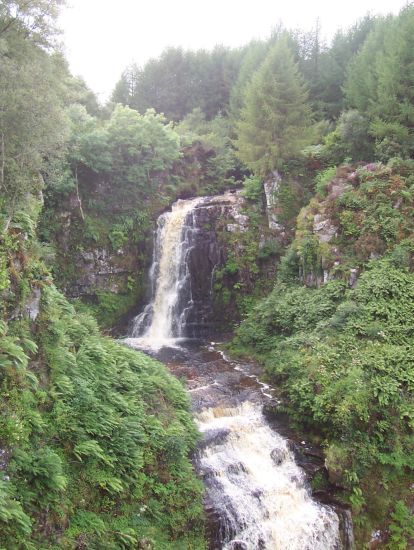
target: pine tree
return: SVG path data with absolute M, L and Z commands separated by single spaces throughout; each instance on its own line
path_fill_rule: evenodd
M 387 32 L 384 38 L 384 52 L 379 54 L 377 62 L 378 84 L 378 100 L 375 107 L 372 128 L 372 132 L 377 141 L 377 157 L 384 161 L 393 156 L 412 157 L 414 153 L 414 17 L 414 6 L 411 5 L 402 10 L 398 18 L 387 28 Z
M 375 156 L 380 160 L 386 161 L 393 156 L 410 157 L 414 155 L 414 95 L 413 91 L 414 81 L 414 58 L 413 54 L 414 40 L 414 6 L 406 6 L 396 18 L 389 17 L 378 22 L 359 53 L 349 67 L 345 90 L 348 105 L 359 110 L 370 122 L 370 134 L 375 138 L 376 144 Z
M 298 154 L 304 145 L 309 142 L 309 137 L 311 125 L 311 113 L 307 101 L 307 94 L 302 77 L 294 60 L 293 55 L 287 44 L 286 38 L 282 38 L 272 48 L 246 88 L 244 102 L 240 119 L 236 124 L 237 137 L 235 144 L 238 150 L 238 156 L 254 173 L 263 176 L 276 169 L 280 169 L 288 159 Z

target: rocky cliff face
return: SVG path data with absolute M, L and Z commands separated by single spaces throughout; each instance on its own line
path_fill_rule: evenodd
M 72 297 L 91 297 L 100 292 L 108 292 L 116 294 L 121 294 L 128 291 L 128 283 L 132 278 L 134 279 L 141 266 L 139 264 L 137 247 L 129 246 L 125 246 L 114 251 L 109 248 L 99 247 L 77 252 L 73 259 L 76 265 L 76 276 L 67 282 L 64 289 L 67 296 Z
M 281 175 L 276 171 L 271 175 L 273 176 L 265 181 L 263 186 L 265 195 L 266 203 L 266 212 L 268 220 L 269 229 L 279 232 L 284 232 L 284 226 L 280 223 L 278 215 L 278 204 L 277 195 L 282 179 Z
M 412 200 L 410 183 L 406 181 L 404 171 L 399 167 L 385 166 L 380 163 L 354 166 L 345 165 L 338 168 L 336 174 L 326 186 L 299 214 L 295 239 L 292 245 L 300 260 L 300 273 L 302 281 L 308 286 L 320 286 L 332 279 L 339 278 L 346 280 L 350 289 L 355 286 L 365 263 L 395 249 L 395 254 L 402 257 L 408 254 L 412 228 Z
M 208 197 L 194 209 L 193 219 L 196 229 L 193 245 L 189 253 L 188 262 L 191 279 L 191 288 L 193 303 L 187 322 L 188 336 L 202 336 L 214 331 L 218 324 L 221 308 L 215 303 L 214 286 L 215 271 L 225 265 L 228 258 L 228 251 L 224 237 L 224 233 L 242 233 L 247 230 L 249 222 L 248 216 L 243 213 L 243 209 L 245 202 L 239 193 L 228 193 L 218 196 Z
M 150 266 L 152 241 L 151 235 L 157 214 L 165 208 L 157 199 L 144 205 L 128 204 L 126 190 L 113 190 L 103 181 L 88 176 L 88 187 L 83 199 L 84 220 L 81 215 L 77 196 L 70 196 L 60 204 L 49 207 L 52 218 L 43 222 L 51 226 L 48 230 L 56 249 L 58 269 L 56 275 L 59 286 L 68 297 L 81 299 L 93 307 L 102 327 L 109 328 L 128 312 L 133 314 L 146 298 L 147 274 Z M 194 211 L 195 241 L 188 258 L 191 275 L 191 290 L 194 302 L 188 321 L 190 335 L 205 333 L 220 325 L 228 326 L 240 317 L 240 300 L 252 293 L 264 291 L 264 279 L 271 281 L 275 270 L 278 255 L 290 238 L 290 232 L 279 218 L 284 206 L 279 204 L 280 176 L 276 173 L 273 179 L 264 185 L 266 204 L 244 199 L 239 190 L 204 198 Z M 145 223 L 140 223 L 141 214 L 146 216 Z
M 143 292 L 143 282 L 151 252 L 151 235 L 148 216 L 148 205 L 137 206 L 132 200 L 128 203 L 125 190 L 115 192 L 102 182 L 91 179 L 88 183 L 88 195 L 84 191 L 83 204 L 84 218 L 82 218 L 76 196 L 70 195 L 58 203 L 52 202 L 47 204 L 41 226 L 43 238 L 53 244 L 56 254 L 54 262 L 55 278 L 60 289 L 70 298 L 80 298 L 92 307 L 102 327 L 109 328 L 116 324 L 139 300 Z M 140 216 L 144 217 L 142 222 Z

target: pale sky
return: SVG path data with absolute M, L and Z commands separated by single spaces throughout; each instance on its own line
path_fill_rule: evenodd
M 217 44 L 234 47 L 241 46 L 253 38 L 267 38 L 273 28 L 281 21 L 287 28 L 311 29 L 319 17 L 323 37 L 329 39 L 338 28 L 347 28 L 367 13 L 378 14 L 396 13 L 407 4 L 406 0 L 202 0 L 68 0 L 68 5 L 62 12 L 60 19 L 66 53 L 72 73 L 82 76 L 101 100 L 107 99 L 125 67 L 132 62 L 142 65 L 152 57 L 157 57 L 167 46 L 181 46 L 187 49 L 213 48 Z

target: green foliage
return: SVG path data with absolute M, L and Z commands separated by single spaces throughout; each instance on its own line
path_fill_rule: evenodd
M 244 100 L 245 89 L 254 73 L 264 60 L 271 44 L 269 42 L 253 40 L 244 48 L 240 69 L 238 73 L 237 79 L 232 88 L 230 98 L 229 107 L 231 119 L 235 122 L 240 116 L 240 112 L 243 106 Z
M 295 37 L 298 44 L 298 58 L 299 66 L 306 80 L 309 90 L 309 97 L 314 113 L 318 120 L 336 120 L 344 108 L 343 86 L 346 76 L 347 68 L 365 42 L 377 19 L 367 15 L 349 28 L 337 31 L 329 47 L 321 40 L 321 29 L 317 23 L 312 31 L 305 33 L 297 33 Z
M 107 329 L 113 328 L 122 316 L 128 313 L 137 303 L 139 296 L 139 290 L 136 286 L 136 281 L 129 279 L 126 292 L 117 294 L 107 291 L 96 291 L 97 304 L 88 305 L 88 310 L 93 313 L 97 320 L 100 327 Z
M 336 167 L 329 167 L 324 170 L 317 175 L 315 179 L 315 184 L 316 182 L 315 188 L 317 195 L 322 198 L 326 196 L 327 190 L 326 191 L 327 186 L 336 175 Z
M 369 120 L 356 110 L 350 110 L 344 112 L 340 115 L 336 129 L 324 138 L 324 145 L 322 154 L 328 162 L 335 164 L 339 164 L 349 159 L 355 162 L 362 160 L 368 161 L 373 159 L 374 154 L 373 147 L 373 141 L 370 134 Z
M 190 179 L 192 172 L 196 177 L 193 193 L 198 194 L 211 194 L 218 193 L 229 187 L 234 185 L 234 174 L 239 171 L 239 163 L 230 139 L 231 130 L 229 120 L 220 114 L 211 120 L 207 120 L 205 114 L 200 108 L 196 108 L 183 119 L 175 128 L 182 141 L 184 157 L 183 161 L 186 181 Z
M 25 198 L 28 193 L 37 194 L 42 187 L 41 171 L 45 171 L 47 167 L 46 156 L 52 158 L 62 143 L 66 130 L 66 126 L 63 114 L 64 88 L 61 83 L 68 77 L 67 72 L 60 56 L 54 49 L 53 44 L 49 41 L 57 6 L 60 2 L 49 2 L 37 1 L 32 3 L 6 2 L 0 9 L 0 79 L 2 83 L 0 95 L 0 191 L 2 198 L 0 202 L 0 222 L 2 226 L 7 227 L 16 211 L 25 206 Z
M 32 529 L 32 525 L 29 516 L 25 514 L 19 501 L 16 500 L 11 492 L 12 488 L 8 482 L 0 479 L 0 523 L 2 528 L 2 532 L 0 536 L 0 541 L 15 540 L 17 544 L 22 545 L 30 534 Z
M 345 97 L 348 105 L 365 114 L 371 108 L 371 104 L 377 100 L 377 92 L 378 76 L 376 67 L 377 55 L 383 48 L 384 35 L 389 24 L 390 20 L 379 18 L 375 23 L 372 29 L 356 56 L 351 61 L 347 69 L 345 84 Z
M 253 355 L 264 365 L 268 378 L 278 387 L 282 401 L 281 409 L 289 414 L 292 420 L 324 440 L 329 480 L 345 489 L 339 497 L 352 506 L 357 544 L 362 546 L 373 529 L 389 529 L 388 548 L 408 548 L 412 536 L 409 488 L 414 481 L 413 443 L 414 409 L 412 396 L 414 375 L 414 315 L 413 234 L 412 160 L 393 159 L 387 166 L 372 163 L 356 168 L 348 165 L 321 171 L 317 180 L 318 195 L 299 213 L 295 238 L 279 265 L 276 285 L 271 293 L 252 307 L 238 329 L 232 345 L 237 353 Z M 349 278 L 351 267 L 358 276 L 357 284 Z M 322 275 L 325 270 L 335 279 L 327 282 Z M 327 187 L 334 175 L 336 184 Z
M 142 186 L 149 182 L 149 175 L 166 169 L 175 160 L 179 157 L 178 143 L 178 137 L 170 125 L 165 125 L 165 118 L 161 115 L 156 114 L 154 110 L 148 110 L 143 116 L 131 109 L 117 105 L 111 117 L 107 130 L 108 139 L 112 161 L 111 169 L 117 181 L 122 182 L 134 183 Z
M 309 191 L 308 187 L 310 182 L 307 178 L 301 179 L 301 174 L 299 177 L 294 170 L 292 175 L 285 175 L 279 183 L 274 194 L 274 205 L 273 207 L 276 211 L 277 223 L 282 226 L 289 235 L 293 232 L 296 224 L 296 218 L 301 209 L 309 197 Z
M 392 522 L 389 527 L 390 531 L 390 539 L 387 545 L 388 550 L 404 550 L 409 547 L 408 541 L 414 537 L 414 518 L 410 510 L 403 501 L 397 501 L 393 513 L 391 514 Z
M 346 166 L 320 173 L 316 180 L 319 193 L 299 214 L 295 238 L 292 246 L 298 257 L 303 275 L 309 275 L 315 283 L 317 279 L 322 283 L 322 271 L 326 269 L 337 276 L 349 277 L 349 269 L 360 267 L 371 258 L 381 256 L 387 251 L 394 259 L 395 264 L 411 267 L 411 245 L 414 228 L 413 221 L 414 208 L 409 171 L 405 164 L 394 163 L 388 167 L 378 164 L 365 165 L 356 170 L 350 166 Z M 334 183 L 330 186 L 326 186 L 334 174 Z
M 275 267 L 275 258 L 281 253 L 281 247 L 272 236 L 266 233 L 267 220 L 262 213 L 262 201 L 257 199 L 262 196 L 262 185 L 260 180 L 250 177 L 247 183 L 252 199 L 248 199 L 242 212 L 249 220 L 248 225 L 240 230 L 235 226 L 233 231 L 228 231 L 219 223 L 214 227 L 221 242 L 221 246 L 226 254 L 226 262 L 222 265 L 215 268 L 213 274 L 213 293 L 216 322 L 226 330 L 229 325 L 249 311 L 255 301 L 269 290 L 273 284 L 271 276 Z M 267 270 L 269 277 L 263 277 L 263 267 Z M 267 238 L 264 242 L 262 230 Z
M 5 233 L 0 236 L 0 292 L 6 290 L 10 285 L 9 260 L 9 255 L 16 247 L 16 240 L 7 233 Z
M 89 190 L 84 188 L 85 171 L 90 178 L 92 173 L 98 174 L 103 178 L 109 178 L 112 184 L 123 188 L 132 194 L 132 203 L 137 194 L 142 201 L 143 194 L 151 194 L 153 176 L 171 167 L 174 161 L 179 158 L 179 138 L 163 116 L 156 114 L 154 110 L 148 110 L 143 116 L 128 107 L 117 105 L 108 121 L 102 122 L 88 113 L 85 107 L 74 103 L 67 110 L 70 126 L 70 134 L 66 144 L 66 158 L 61 161 L 60 174 L 52 179 L 53 192 L 58 196 L 74 190 L 84 219 L 82 196 Z
M 221 318 L 224 304 L 228 320 L 247 313 L 236 337 L 237 348 L 252 351 L 264 362 L 268 375 L 280 386 L 285 408 L 295 420 L 323 433 L 329 474 L 346 489 L 342 496 L 354 507 L 357 529 L 385 524 L 389 514 L 389 548 L 406 548 L 414 533 L 406 490 L 413 480 L 413 253 L 413 165 L 397 159 L 413 157 L 413 6 L 406 6 L 398 16 L 379 19 L 366 18 L 347 31 L 338 32 L 329 47 L 322 43 L 319 26 L 307 33 L 277 29 L 268 41 L 256 41 L 241 49 L 188 52 L 171 48 L 142 68 L 132 67 L 122 75 L 112 98 L 123 105 L 108 105 L 104 113 L 84 83 L 70 76 L 52 40 L 59 1 L 28 2 L 6 1 L 0 8 L 0 212 L 0 284 L 2 316 L 0 331 L 1 448 L 6 476 L 0 482 L 0 546 L 7 548 L 177 548 L 203 548 L 200 489 L 187 458 L 197 438 L 182 388 L 159 364 L 100 335 L 85 307 L 74 308 L 56 291 L 39 256 L 45 252 L 35 242 L 40 191 L 46 186 L 46 206 L 42 220 L 42 236 L 57 243 L 60 281 L 66 285 L 79 277 L 72 258 L 99 248 L 127 255 L 133 244 L 140 267 L 151 220 L 176 197 L 220 192 L 243 180 L 249 229 L 225 235 L 229 259 L 215 274 L 214 289 Z M 322 144 L 307 148 L 306 157 L 297 170 L 299 183 L 285 175 L 277 191 L 278 219 L 286 228 L 287 240 L 292 221 L 307 196 L 306 177 L 319 171 L 316 182 L 317 198 L 300 214 L 295 240 L 279 264 L 277 285 L 266 299 L 253 305 L 270 285 L 281 248 L 263 228 L 261 179 L 276 169 L 288 171 L 312 140 L 310 104 Z M 94 289 L 96 302 L 88 305 L 102 326 L 112 325 L 138 298 L 140 268 L 125 275 L 121 294 Z M 337 164 L 345 159 L 391 161 L 388 166 L 339 169 L 335 189 L 327 192 Z M 41 288 L 43 305 L 36 322 L 24 319 L 28 301 Z M 314 232 L 315 214 L 333 224 L 332 240 L 324 243 Z M 322 272 L 327 269 L 338 278 L 319 288 L 305 288 L 303 282 L 322 284 Z M 349 266 L 363 270 L 356 288 L 348 289 Z M 234 153 L 234 142 L 240 159 L 257 177 L 248 176 Z
M 412 155 L 413 149 L 412 123 L 414 114 L 412 106 L 413 60 L 412 56 L 413 48 L 414 8 L 408 4 L 397 17 L 379 21 L 372 31 L 358 55 L 350 66 L 345 91 L 350 105 L 366 115 L 370 123 L 370 132 L 376 141 L 375 155 L 379 160 L 386 161 L 395 156 L 408 158 Z
M 279 282 L 268 298 L 258 304 L 238 329 L 235 343 L 236 349 L 252 349 L 264 362 L 269 375 L 277 384 L 286 398 L 285 407 L 295 420 L 322 431 L 328 441 L 327 462 L 329 473 L 349 488 L 349 501 L 356 512 L 377 515 L 378 510 L 372 510 L 367 500 L 370 488 L 367 480 L 372 470 L 376 470 L 376 479 L 413 479 L 414 464 L 411 459 L 413 449 L 411 431 L 413 407 L 412 403 L 414 332 L 412 321 L 414 317 L 414 275 L 392 266 L 389 260 L 369 262 L 355 290 L 346 290 L 345 284 L 339 281 L 331 281 L 317 290 Z M 347 471 L 356 472 L 360 481 L 356 484 L 347 478 Z M 408 532 L 404 532 L 400 538 L 406 544 Z M 397 542 L 400 531 L 396 524 L 395 530 Z
M 134 219 L 131 217 L 124 217 L 120 222 L 113 224 L 108 235 L 108 237 L 114 250 L 118 249 L 125 245 L 131 237 L 130 234 L 134 227 Z
M 162 113 L 170 120 L 180 121 L 195 108 L 200 108 L 209 120 L 226 111 L 228 107 L 230 93 L 233 83 L 237 76 L 241 56 L 239 50 L 230 50 L 222 46 L 217 46 L 210 52 L 203 50 L 195 51 L 184 51 L 180 48 L 167 48 L 158 59 L 150 59 L 143 68 L 133 65 L 125 70 L 115 88 L 112 99 L 139 111 L 144 112 L 149 108 L 154 108 L 157 112 Z
M 28 338 L 23 325 L 13 324 L 14 333 L 7 333 L 6 323 L 1 326 L 3 334 L 0 347 L 1 391 L 5 401 L 0 428 L 0 439 L 8 457 L 7 472 L 11 480 L 0 483 L 4 503 L 0 510 L 0 544 L 6 548 L 19 547 L 24 539 L 27 548 L 52 548 L 55 541 L 63 548 L 73 547 L 87 540 L 89 548 L 132 548 L 150 534 L 163 539 L 165 548 L 174 548 L 181 544 L 180 539 L 191 530 L 195 548 L 203 548 L 201 490 L 187 457 L 198 437 L 188 409 L 188 401 L 182 386 L 159 363 L 110 339 L 100 336 L 95 321 L 85 314 L 79 314 L 53 286 L 42 288 L 42 307 L 38 322 L 38 345 Z M 31 366 L 32 357 L 37 360 L 36 374 L 43 380 L 41 389 Z M 143 520 L 136 522 L 137 515 Z
M 236 126 L 237 136 L 235 143 L 240 159 L 256 174 L 260 176 L 267 176 L 269 172 L 281 167 L 291 157 L 299 154 L 300 150 L 308 143 L 310 126 L 310 113 L 303 81 L 288 45 L 286 38 L 282 38 L 269 52 L 265 60 L 255 74 L 245 91 L 244 106 Z
M 259 178 L 255 177 L 244 178 L 246 179 L 243 182 L 243 188 L 242 195 L 249 200 L 256 202 L 261 201 L 263 194 L 263 187 L 262 182 Z

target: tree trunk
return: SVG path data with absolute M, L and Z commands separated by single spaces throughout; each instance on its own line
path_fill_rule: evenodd
M 76 192 L 79 208 L 82 220 L 84 221 L 85 219 L 84 213 L 83 211 L 81 199 L 79 191 L 78 174 L 77 169 L 77 165 L 75 168 L 75 176 Z

